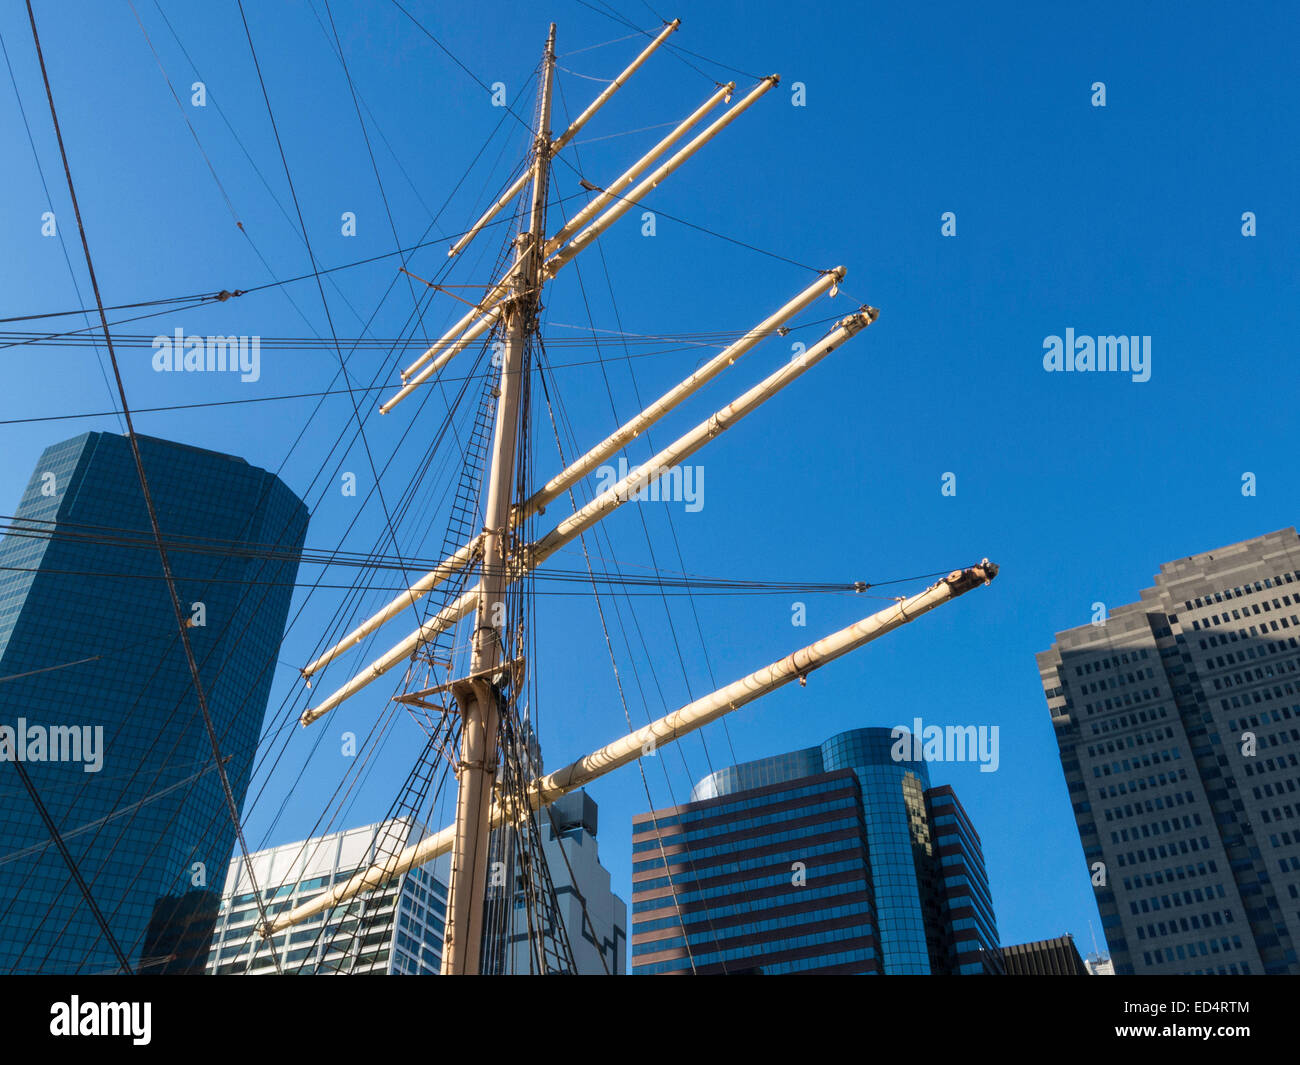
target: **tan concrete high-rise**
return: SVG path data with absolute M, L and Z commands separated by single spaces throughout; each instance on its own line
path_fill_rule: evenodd
M 1296 949 L 1300 941 L 1300 537 L 1290 528 L 1165 564 L 1137 602 L 1116 608 L 1092 624 L 1058 633 L 1052 649 L 1036 655 L 1087 864 L 1078 875 L 1091 877 L 1116 973 L 1300 973 Z

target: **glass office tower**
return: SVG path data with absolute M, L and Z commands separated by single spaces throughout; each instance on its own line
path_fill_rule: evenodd
M 685 972 L 954 973 L 1001 972 L 997 932 L 978 835 L 949 787 L 932 789 L 924 760 L 899 759 L 895 729 L 875 728 L 843 732 L 820 746 L 722 769 L 698 783 L 687 805 L 634 817 L 632 966 L 634 974 Z
M 56 827 L 130 968 L 142 972 L 202 972 L 235 836 L 150 527 L 128 440 L 114 434 L 90 432 L 52 446 L 42 454 L 19 506 L 13 530 L 0 543 L 0 892 L 0 972 L 112 973 L 121 966 L 41 817 L 41 807 Z M 142 436 L 138 441 L 216 733 L 236 803 L 242 804 L 262 723 L 308 519 L 306 508 L 276 477 L 236 457 Z
M 978 975 L 1003 972 L 1004 955 L 999 950 L 999 938 L 980 839 L 970 819 L 950 786 L 943 785 L 925 791 L 926 812 L 932 838 L 930 861 L 921 863 L 927 874 L 930 917 L 927 923 L 932 972 L 960 975 Z

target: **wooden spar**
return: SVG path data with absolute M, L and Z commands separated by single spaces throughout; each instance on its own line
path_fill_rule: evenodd
M 482 543 L 484 537 L 480 533 L 403 592 L 382 609 L 361 624 L 334 646 L 324 652 L 300 671 L 304 678 L 309 678 L 338 656 L 358 643 L 386 622 L 411 606 L 443 581 L 469 564 Z
M 568 143 L 587 122 L 639 68 L 680 25 L 680 19 L 674 19 L 633 61 L 623 72 L 606 87 L 570 125 L 563 134 L 547 147 L 552 157 Z M 522 191 L 532 176 L 531 168 L 522 173 L 468 231 L 449 248 L 447 255 L 453 257 L 465 249 L 484 226 L 489 222 Z
M 547 254 L 554 251 L 598 213 L 621 192 L 629 186 L 722 100 L 728 99 L 735 88 L 735 83 L 731 82 L 721 86 L 700 106 L 602 192 L 572 217 L 546 244 Z
M 681 25 L 681 19 L 675 19 L 664 28 L 618 77 L 614 79 L 580 115 L 570 123 L 569 127 L 555 140 L 551 148 L 552 154 L 560 150 L 571 141 L 587 122 L 639 68 Z
M 638 759 L 651 749 L 668 744 L 793 681 L 799 679 L 982 584 L 988 585 L 998 573 L 998 566 L 985 559 L 981 564 L 954 572 L 922 592 L 902 600 L 691 703 L 553 773 L 534 780 L 528 788 L 529 808 L 536 810 L 599 777 Z M 446 853 L 452 846 L 453 829 L 447 828 L 404 850 L 382 865 L 373 865 L 310 902 L 276 916 L 269 927 L 258 928 L 263 938 L 274 935 Z M 494 802 L 489 821 L 493 828 L 524 815 L 524 811 L 511 811 Z
M 779 76 L 771 74 L 647 177 L 639 182 L 626 198 L 622 198 L 593 221 L 564 247 L 548 259 L 543 269 L 544 280 L 550 280 L 581 251 L 587 247 L 643 197 L 696 153 L 762 96 L 779 82 Z M 409 366 L 402 374 L 404 386 L 378 408 L 384 415 L 440 370 L 452 357 L 489 330 L 500 316 L 500 305 L 514 280 L 518 264 L 490 290 L 483 300 Z M 424 365 L 436 355 L 434 362 Z
M 779 83 L 779 75 L 773 74 L 763 79 L 744 97 L 722 114 L 646 178 L 642 179 L 629 193 L 592 222 L 547 261 L 545 268 L 546 278 L 551 278 L 578 253 L 686 161 L 767 92 Z
M 573 462 L 514 510 L 513 522 L 517 525 L 526 517 L 542 511 L 549 503 L 679 405 L 823 294 L 843 280 L 846 272 L 842 266 L 829 271 L 774 313 L 720 352 L 689 376 L 624 424 L 601 443 Z M 449 577 L 469 564 L 482 541 L 481 534 L 446 559 L 304 668 L 301 675 L 308 678 L 402 612 Z
M 485 332 L 498 318 L 498 305 L 506 298 L 509 286 L 516 279 L 513 267 L 462 319 L 428 349 L 409 367 L 401 373 L 404 385 L 392 398 L 380 406 L 380 412 L 386 414 L 417 386 L 442 369 L 448 361 Z M 417 372 L 435 354 L 439 355 L 432 364 Z
M 483 214 L 448 250 L 447 257 L 453 257 L 465 248 L 484 227 L 509 203 L 520 194 L 532 176 L 532 168 L 524 170 L 489 208 Z
M 695 427 L 570 516 L 535 543 L 523 549 L 521 561 L 509 576 L 511 582 L 534 568 L 628 500 L 761 405 L 875 320 L 879 312 L 869 306 L 843 319 L 825 337 Z M 311 723 L 405 660 L 419 647 L 472 611 L 480 593 L 478 588 L 468 591 L 314 707 L 305 710 L 300 719 L 304 726 Z
M 836 287 L 846 275 L 846 269 L 841 266 L 830 270 L 788 303 L 715 356 L 688 377 L 559 473 L 521 505 L 521 518 L 543 510 L 548 504 L 623 448 L 639 435 L 710 381 L 825 292 Z

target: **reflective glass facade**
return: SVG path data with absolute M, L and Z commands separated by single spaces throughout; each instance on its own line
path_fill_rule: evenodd
M 787 783 L 768 784 L 634 818 L 632 972 L 636 974 L 683 972 L 713 973 L 878 972 L 879 955 L 858 783 L 850 771 L 796 777 Z
M 875 890 L 884 973 L 926 974 L 931 971 L 922 898 L 922 852 L 929 842 L 923 795 L 930 782 L 925 761 L 896 761 L 892 755 L 897 743 L 889 729 L 859 729 L 834 736 L 820 747 L 820 756 L 828 768 L 848 768 L 854 772 L 861 786 L 871 878 Z
M 932 844 L 931 860 L 927 865 L 932 877 L 931 888 L 928 895 L 934 910 L 929 921 L 932 971 L 964 975 L 999 974 L 1005 970 L 979 836 L 952 789 L 946 785 L 927 790 L 925 797 Z
M 723 769 L 699 782 L 687 805 L 634 818 L 632 964 L 634 973 L 723 972 L 975 973 L 1001 971 L 996 926 L 977 834 L 949 788 L 930 789 L 926 763 L 897 757 L 900 746 L 891 729 L 861 729 L 839 734 L 820 746 Z
M 0 722 L 9 760 L 19 757 L 134 970 L 175 972 L 202 971 L 234 836 L 152 535 L 128 441 L 111 433 L 86 433 L 44 451 L 16 513 L 37 535 L 9 534 L 0 544 Z M 194 624 L 188 629 L 236 803 L 243 800 L 260 731 L 307 524 L 307 509 L 276 477 L 231 456 L 142 436 L 141 453 L 184 608 Z M 0 972 L 105 972 L 119 967 L 13 766 L 0 767 Z M 53 735 L 58 728 L 65 738 L 59 761 L 14 748 L 20 733 Z M 273 558 L 195 548 L 194 539 L 269 546 L 281 554 Z M 79 753 L 68 744 L 73 736 L 85 745 Z M 99 767 L 87 756 L 96 747 Z

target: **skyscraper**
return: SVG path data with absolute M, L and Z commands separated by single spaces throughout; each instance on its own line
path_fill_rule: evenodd
M 235 837 L 126 437 L 92 431 L 52 446 L 41 455 L 0 552 L 0 909 L 0 972 L 109 972 L 121 966 L 41 814 L 52 821 L 131 970 L 152 972 L 199 972 L 204 966 L 221 886 Z M 242 803 L 257 746 L 307 523 L 306 507 L 276 477 L 238 458 L 143 436 L 139 444 L 213 724 L 236 805 Z
M 1112 609 L 1095 623 L 1063 632 L 1037 659 L 1087 865 L 1079 875 L 1091 877 L 1115 973 L 1300 973 L 1296 950 L 1300 930 L 1300 537 L 1290 528 L 1165 564 L 1137 602 Z
M 912 747 L 907 731 L 871 727 L 838 734 L 820 746 L 726 768 L 699 781 L 687 804 L 634 817 L 632 965 L 633 973 L 1000 973 L 996 925 L 978 836 L 951 788 L 931 788 L 925 761 L 899 756 L 899 734 Z

